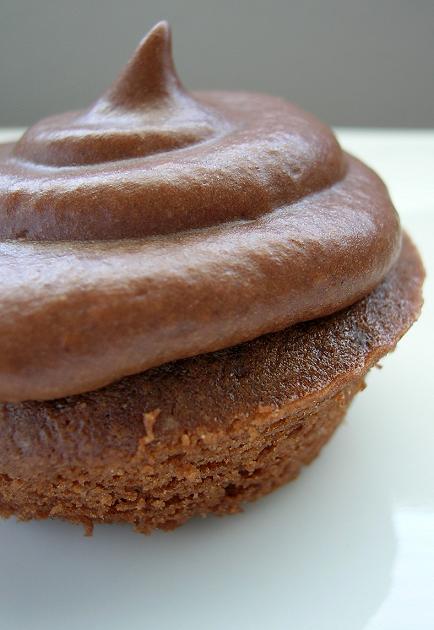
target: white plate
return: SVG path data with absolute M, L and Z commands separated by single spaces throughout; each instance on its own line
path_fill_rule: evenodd
M 93 538 L 85 538 L 80 528 L 59 522 L 18 523 L 11 519 L 0 523 L 0 628 L 9 630 L 136 629 L 202 629 L 389 630 L 432 630 L 434 626 L 434 409 L 433 389 L 434 309 L 432 282 L 429 276 L 425 288 L 426 303 L 421 319 L 399 345 L 397 352 L 383 361 L 384 369 L 371 372 L 368 388 L 356 398 L 347 419 L 318 460 L 304 471 L 299 479 L 233 517 L 198 519 L 169 534 L 159 532 L 147 538 L 121 526 L 97 526 Z M 392 132 L 341 130 L 342 144 L 377 168 L 388 182 L 404 223 L 423 253 L 427 269 L 434 273 L 434 132 Z

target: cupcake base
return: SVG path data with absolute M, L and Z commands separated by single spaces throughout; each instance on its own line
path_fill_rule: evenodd
M 3 475 L 0 481 L 0 512 L 4 517 L 13 514 L 24 520 L 35 518 L 60 517 L 69 521 L 83 523 L 90 533 L 93 523 L 126 521 L 133 524 L 137 530 L 146 533 L 155 528 L 173 529 L 195 514 L 228 514 L 238 512 L 243 502 L 254 500 L 296 477 L 301 467 L 314 459 L 342 419 L 353 396 L 363 385 L 359 380 L 331 398 L 321 402 L 313 413 L 310 409 L 271 422 L 266 412 L 235 425 L 224 436 L 194 435 L 184 439 L 184 448 L 175 448 L 156 453 L 150 465 L 146 436 L 138 446 L 138 451 L 143 450 L 143 459 L 139 454 L 135 462 L 118 468 L 114 471 L 100 470 L 97 477 L 94 472 L 70 470 L 52 479 L 14 479 Z
M 256 499 L 297 476 L 302 466 L 313 460 L 343 418 L 350 401 L 363 386 L 365 374 L 382 356 L 391 350 L 417 317 L 421 306 L 422 265 L 416 249 L 405 236 L 400 258 L 381 285 L 363 300 L 333 316 L 301 324 L 232 348 L 180 361 L 127 378 L 102 390 L 59 400 L 1 405 L 0 423 L 0 514 L 24 519 L 56 517 L 83 524 L 90 533 L 94 523 L 127 522 L 145 534 L 156 528 L 173 529 L 194 515 L 237 513 L 244 502 Z

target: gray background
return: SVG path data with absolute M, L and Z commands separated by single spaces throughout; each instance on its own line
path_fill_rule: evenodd
M 175 57 L 181 79 L 189 87 L 257 90 L 278 94 L 293 100 L 332 124 L 370 126 L 434 126 L 434 0 L 191 0 L 0 0 L 0 126 L 28 124 L 47 114 L 84 106 L 93 100 L 113 79 L 145 32 L 159 19 L 167 18 L 173 27 Z

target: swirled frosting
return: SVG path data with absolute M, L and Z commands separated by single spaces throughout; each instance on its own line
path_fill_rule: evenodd
M 163 21 L 146 36 L 117 82 L 89 109 L 50 117 L 32 126 L 15 145 L 4 145 L 0 151 L 0 400 L 51 399 L 95 389 L 120 378 L 174 360 L 227 347 L 296 323 L 333 313 L 365 296 L 382 280 L 399 253 L 401 235 L 398 217 L 381 180 L 363 164 L 343 152 L 331 131 L 313 117 L 282 99 L 259 94 L 216 92 L 187 94 L 177 77 L 172 60 L 169 28 Z

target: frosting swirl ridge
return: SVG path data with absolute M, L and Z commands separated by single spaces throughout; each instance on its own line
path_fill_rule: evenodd
M 172 63 L 170 32 L 166 23 L 160 23 L 146 36 L 119 79 L 90 109 L 50 117 L 31 127 L 15 145 L 0 148 L 0 300 L 3 316 L 0 325 L 0 400 L 50 399 L 101 387 L 117 379 L 169 361 L 230 346 L 302 321 L 327 315 L 363 297 L 379 283 L 398 256 L 400 244 L 400 223 L 383 184 L 371 170 L 342 151 L 332 132 L 312 116 L 278 98 L 258 94 L 213 92 L 186 93 Z
M 13 149 L 4 170 L 0 192 L 1 215 L 0 238 L 16 238 L 23 235 L 32 240 L 97 240 L 133 238 L 170 233 L 232 221 L 253 219 L 280 206 L 331 184 L 343 175 L 346 165 L 333 134 L 322 124 L 280 99 L 250 94 L 188 94 L 181 85 L 172 63 L 170 33 L 167 24 L 161 23 L 144 39 L 117 82 L 88 110 L 63 114 L 42 120 L 27 131 Z

